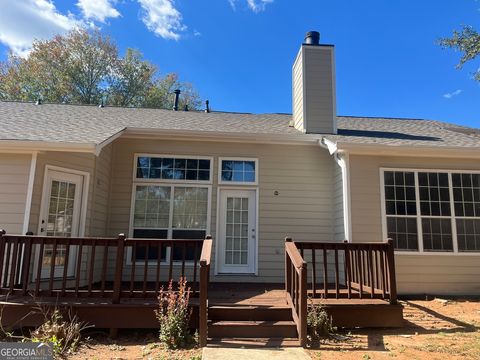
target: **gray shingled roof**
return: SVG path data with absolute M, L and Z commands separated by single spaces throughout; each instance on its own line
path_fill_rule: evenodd
M 353 117 L 338 117 L 338 135 L 326 135 L 325 137 L 331 141 L 338 144 L 362 144 L 367 145 L 412 146 L 439 147 L 480 148 L 480 130 L 433 120 L 411 119 L 379 118 Z
M 290 126 L 292 116 L 287 114 L 255 114 L 214 112 L 208 113 L 191 111 L 187 112 L 156 109 L 148 109 L 109 107 L 99 108 L 95 106 L 48 104 L 37 105 L 21 102 L 0 102 L 0 140 L 15 140 L 99 144 L 126 128 L 184 131 L 197 131 L 230 134 L 252 134 L 285 135 L 300 139 L 306 136 Z M 374 118 L 339 116 L 338 121 L 338 135 L 323 135 L 332 142 L 344 144 L 375 144 L 397 146 L 410 146 L 480 148 L 480 130 L 459 126 L 437 121 L 408 119 Z

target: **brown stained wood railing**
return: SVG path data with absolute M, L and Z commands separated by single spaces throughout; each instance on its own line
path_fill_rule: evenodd
M 207 236 L 203 244 L 201 253 L 200 258 L 200 278 L 199 301 L 199 338 L 200 346 L 202 347 L 206 346 L 207 342 L 208 333 L 208 290 L 210 271 L 211 258 L 212 246 L 212 240 L 211 236 Z
M 346 298 L 371 299 L 383 299 L 395 304 L 397 299 L 393 243 L 390 239 L 386 242 L 368 243 L 350 243 L 346 241 L 342 243 L 328 242 L 294 242 L 295 246 L 303 253 L 302 259 L 309 264 L 308 285 L 308 296 L 313 298 L 332 299 Z
M 393 240 L 389 239 L 382 243 L 350 243 L 346 241 L 342 243 L 327 242 L 293 242 L 291 238 L 285 238 L 285 288 L 288 305 L 292 308 L 293 318 L 296 324 L 301 346 L 305 345 L 307 333 L 307 298 L 334 299 L 346 298 L 351 299 L 384 299 L 395 305 L 397 301 Z M 307 266 L 311 272 L 307 272 Z
M 307 340 L 307 264 L 303 259 L 301 254 L 291 238 L 285 238 L 285 287 L 287 302 L 287 304 L 291 306 L 293 319 L 296 325 L 301 347 L 305 345 Z
M 192 291 L 191 297 L 198 297 L 202 286 L 200 277 L 202 272 L 201 260 L 208 260 L 207 275 L 209 270 L 210 258 L 200 258 L 200 249 L 202 249 L 202 256 L 206 256 L 207 247 L 211 253 L 211 237 L 207 240 L 179 239 L 127 239 L 123 233 L 116 238 L 82 238 L 52 237 L 25 235 L 10 235 L 1 230 L 0 235 L 0 295 L 31 295 L 35 297 L 97 297 L 110 299 L 113 304 L 118 304 L 124 298 L 132 298 L 155 299 L 159 294 L 160 288 L 172 280 L 176 283 L 181 277 L 185 278 Z M 174 249 L 180 249 L 176 254 Z

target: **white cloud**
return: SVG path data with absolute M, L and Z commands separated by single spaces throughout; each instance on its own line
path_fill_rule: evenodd
M 458 89 L 454 91 L 453 92 L 444 94 L 443 97 L 447 99 L 451 99 L 452 97 L 460 95 L 462 92 L 462 90 L 460 89 Z
M 81 23 L 70 13 L 66 15 L 59 12 L 51 0 L 0 0 L 0 41 L 11 49 L 15 53 L 24 56 L 28 54 L 33 40 L 38 39 L 47 39 L 57 34 L 62 34 L 72 29 Z
M 255 13 L 259 13 L 260 12 L 265 11 L 267 5 L 273 3 L 274 0 L 246 0 L 246 4 L 249 9 Z M 237 4 L 239 0 L 228 0 L 229 3 L 231 7 L 235 12 L 237 8 Z
M 104 23 L 106 18 L 115 18 L 121 15 L 118 10 L 113 7 L 112 2 L 114 3 L 117 1 L 103 0 L 78 0 L 77 5 L 80 9 L 86 19 L 91 19 L 96 20 Z
M 236 1 L 238 0 L 228 0 L 228 1 L 230 5 L 235 12 L 236 9 Z
M 149 30 L 153 32 L 157 35 L 165 39 L 180 40 L 180 33 L 188 28 L 182 23 L 182 15 L 174 6 L 174 0 L 138 0 L 142 8 L 142 20 Z
M 257 13 L 265 10 L 267 5 L 273 3 L 273 0 L 247 0 L 248 7 L 254 12 Z
M 193 35 L 196 37 L 198 37 L 202 35 L 201 32 L 197 31 L 199 30 L 194 30 Z

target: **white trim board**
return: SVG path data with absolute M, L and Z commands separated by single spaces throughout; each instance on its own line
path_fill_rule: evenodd
M 38 153 L 33 151 L 30 167 L 28 186 L 26 196 L 26 200 L 24 218 L 23 226 L 22 231 L 22 235 L 24 235 L 28 232 L 29 226 L 31 209 L 33 193 L 33 189 L 34 185 L 36 168 L 37 161 L 37 157 Z

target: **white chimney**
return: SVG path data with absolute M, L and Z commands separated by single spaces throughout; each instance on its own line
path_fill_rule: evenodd
M 306 34 L 305 40 L 300 49 L 295 60 L 292 70 L 293 116 L 294 127 L 299 130 L 306 133 L 322 133 L 337 134 L 336 113 L 335 78 L 335 72 L 334 49 L 333 45 L 319 45 L 320 35 L 317 31 L 311 31 Z

